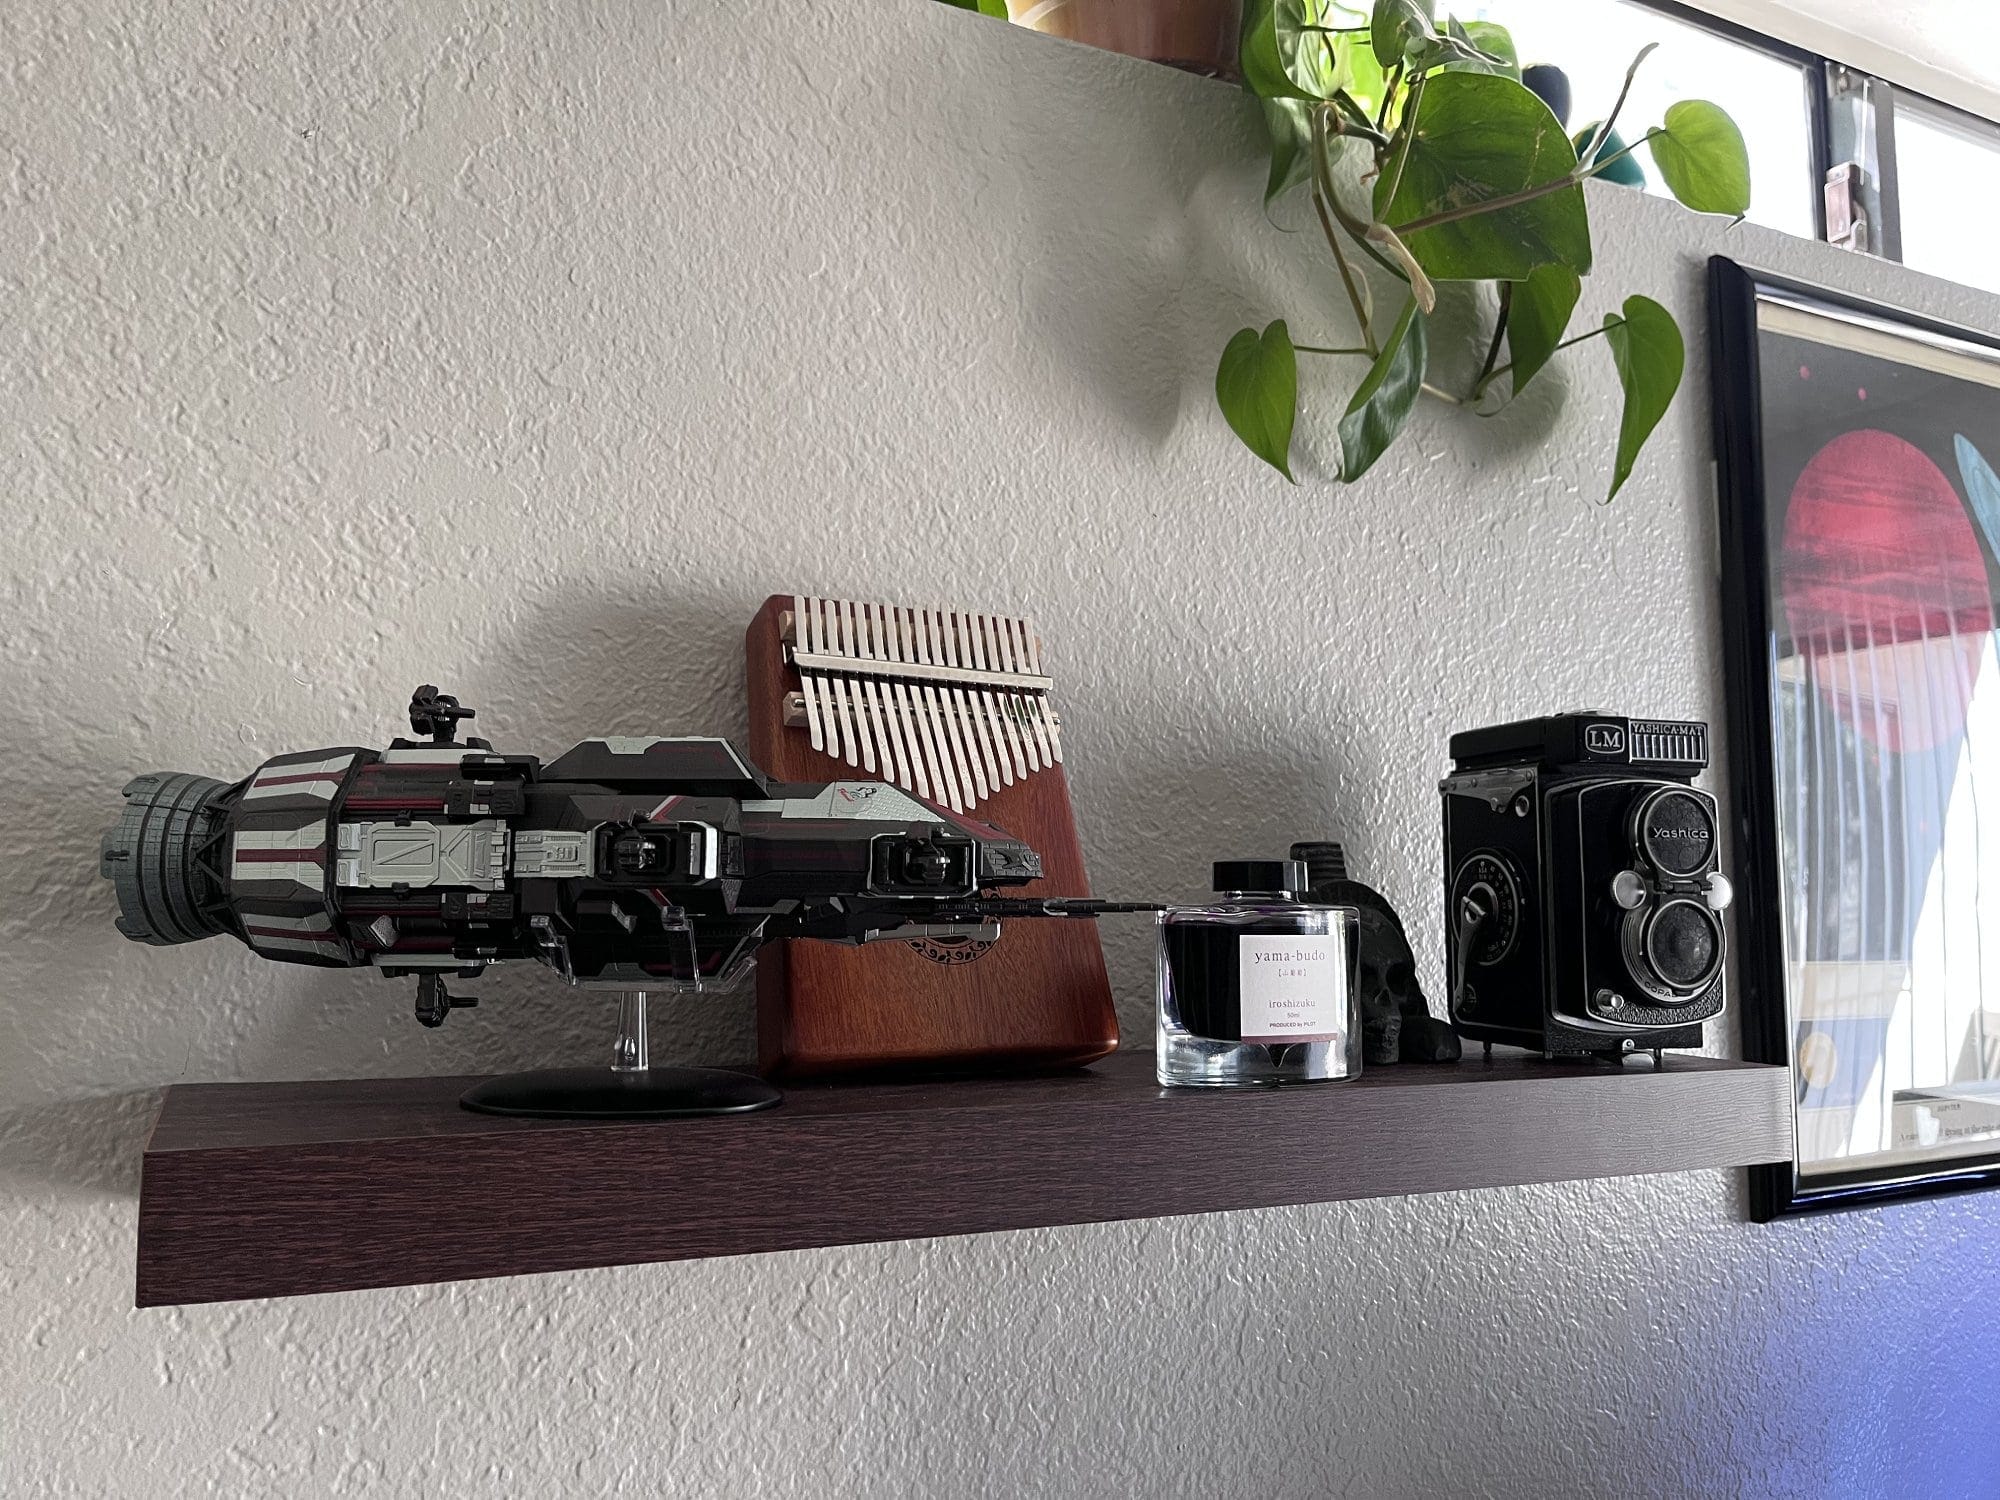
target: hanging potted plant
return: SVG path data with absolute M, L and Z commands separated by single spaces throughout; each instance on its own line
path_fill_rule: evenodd
M 1601 337 L 1625 398 L 1607 499 L 1616 494 L 1678 389 L 1684 365 L 1684 341 L 1672 315 L 1653 299 L 1632 295 L 1599 326 L 1571 336 L 1567 330 L 1593 257 L 1584 180 L 1617 174 L 1643 146 L 1675 198 L 1696 211 L 1740 217 L 1749 208 L 1749 164 L 1742 136 L 1725 111 L 1706 101 L 1680 101 L 1628 147 L 1614 133 L 1633 77 L 1652 47 L 1635 58 L 1610 117 L 1572 139 L 1547 103 L 1524 85 L 1510 36 L 1497 24 L 1436 19 L 1432 0 L 1378 0 L 1367 13 L 1324 0 L 1246 0 L 1240 60 L 1245 86 L 1258 98 L 1271 142 L 1266 204 L 1305 188 L 1354 322 L 1346 336 L 1298 343 L 1284 318 L 1237 332 L 1224 349 L 1216 376 L 1217 401 L 1231 428 L 1256 455 L 1291 480 L 1290 446 L 1297 413 L 1299 356 L 1354 361 L 1357 381 L 1338 424 L 1341 480 L 1359 480 L 1397 437 L 1422 392 L 1474 406 L 1520 393 L 1559 349 Z M 1482 282 L 1492 289 L 1495 312 L 1485 359 L 1467 389 L 1446 392 L 1429 383 L 1428 345 L 1438 282 Z M 1378 305 L 1370 275 L 1393 294 Z

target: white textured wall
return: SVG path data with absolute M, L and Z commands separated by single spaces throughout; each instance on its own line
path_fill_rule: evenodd
M 1239 451 L 1212 411 L 1208 382 L 1224 336 L 1282 309 L 1302 337 L 1341 332 L 1309 241 L 1261 226 L 1243 104 L 1227 89 L 904 0 L 763 9 L 715 5 L 84 3 L 0 7 L 0 600 L 0 1493 L 69 1494 L 1210 1495 L 1975 1494 L 1993 1464 L 2000 1200 L 1977 1199 L 1754 1228 L 1726 1174 L 1563 1186 L 175 1311 L 131 1310 L 135 1171 L 154 1090 L 171 1081 L 505 1068 L 600 1054 L 609 1004 L 518 976 L 436 1034 L 412 1024 L 406 986 L 267 965 L 226 941 L 156 952 L 119 939 L 95 851 L 129 773 L 164 766 L 234 776 L 279 750 L 384 740 L 415 682 L 448 684 L 504 745 L 551 755 L 585 732 L 740 730 L 740 628 L 770 590 L 1020 606 L 1039 615 L 1064 685 L 1073 784 L 1102 890 L 1193 890 L 1210 859 L 1334 832 L 1438 948 L 1435 781 L 1450 728 L 1584 702 L 1719 717 L 1704 384 L 1700 370 L 1616 508 L 1598 507 L 1614 417 L 1601 350 L 1492 423 L 1431 409 L 1365 485 L 1284 487 Z M 1995 303 L 1748 228 L 1726 236 L 1656 201 L 1604 190 L 1591 315 L 1629 289 L 1667 298 L 1699 329 L 1699 258 L 1709 247 L 1995 325 Z M 747 998 L 675 1007 L 674 1046 L 714 1058 L 748 1051 Z M 1127 1024 L 1145 1028 L 1143 929 L 1111 941 Z M 1326 468 L 1333 392 L 1319 391 L 1305 469 Z

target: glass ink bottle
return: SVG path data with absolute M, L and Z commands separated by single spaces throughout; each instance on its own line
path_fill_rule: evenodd
M 1332 1081 L 1358 1076 L 1363 1062 L 1356 985 L 1358 911 L 1351 907 L 1317 906 L 1299 902 L 1294 893 L 1306 888 L 1306 868 L 1294 860 L 1217 861 L 1212 880 L 1220 898 L 1214 904 L 1171 908 L 1159 914 L 1156 1071 L 1162 1085 L 1244 1087 Z

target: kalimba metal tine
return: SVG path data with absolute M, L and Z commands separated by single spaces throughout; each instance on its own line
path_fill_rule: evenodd
M 1017 769 L 1025 776 L 1025 767 L 1020 765 L 1018 756 L 1011 752 L 1003 724 L 1003 719 L 990 689 L 982 687 L 977 690 L 978 709 L 984 716 L 986 729 L 994 751 L 1001 784 L 1009 787 L 1015 782 Z M 982 633 L 974 615 L 965 612 L 956 617 L 959 623 L 961 648 L 975 669 L 986 671 L 988 664 Z
M 892 680 L 878 684 L 890 737 L 894 741 L 902 770 L 897 783 L 923 797 L 932 797 L 934 778 L 926 761 L 923 745 L 909 714 L 906 684 Z M 894 662 L 902 659 L 891 638 L 887 606 L 879 603 L 862 607 L 873 614 L 872 638 L 873 654 L 876 659 Z
M 972 762 L 966 761 L 966 737 L 950 704 L 939 691 L 927 682 L 919 689 L 933 724 L 938 725 L 938 743 L 952 764 L 952 777 L 964 806 L 953 806 L 957 813 L 977 805 L 983 793 L 972 778 Z M 920 661 L 936 667 L 930 646 L 929 622 L 919 622 L 917 610 L 910 610 L 907 617 L 910 628 L 910 649 Z
M 940 734 L 940 726 L 933 720 L 925 694 L 925 685 L 899 684 L 914 726 L 924 747 L 931 766 L 933 783 L 940 799 L 955 812 L 965 812 L 965 803 L 947 749 L 948 740 Z M 908 663 L 918 660 L 913 615 L 908 621 L 901 606 L 891 610 L 898 660 Z
M 820 717 L 815 682 L 809 674 L 801 673 L 801 686 L 806 712 L 810 743 L 815 752 L 825 753 L 825 731 Z M 810 631 L 810 619 L 803 596 L 793 595 L 794 629 L 799 645 L 809 652 L 813 649 Z
M 898 685 L 912 734 L 922 751 L 936 797 L 954 811 L 964 811 L 964 806 L 948 757 L 942 753 L 937 731 L 927 712 L 921 684 L 903 682 Z M 907 664 L 915 662 L 914 643 L 910 637 L 902 607 L 893 607 L 890 612 L 898 660 Z
M 1024 778 L 1036 768 L 1028 744 L 1021 735 L 1013 693 L 998 689 L 993 696 L 1016 766 L 1017 775 Z M 987 615 L 983 620 L 985 642 L 988 658 L 1001 670 L 1006 670 L 1000 648 L 1000 634 L 997 619 Z
M 1033 756 L 1031 743 L 1024 741 L 1018 724 L 1012 695 L 1003 691 L 996 694 L 997 710 L 1014 759 L 1017 773 L 1024 778 L 1033 770 L 1038 768 Z M 996 617 L 982 615 L 980 619 L 981 637 L 987 660 L 992 661 L 997 670 L 1007 671 L 1000 649 L 1000 633 Z
M 998 787 L 999 781 L 990 747 L 964 689 L 955 685 L 947 688 L 944 694 L 953 728 L 965 750 L 976 798 L 984 800 Z M 960 666 L 955 637 L 948 629 L 945 611 L 927 609 L 922 612 L 933 658 L 940 664 L 950 667 Z
M 848 764 L 857 764 L 857 749 L 861 768 L 873 774 L 876 764 L 872 740 L 864 731 L 863 681 L 856 680 L 850 705 L 849 684 L 845 676 L 835 675 L 834 683 L 840 698 L 842 715 L 848 729 Z M 834 633 L 834 654 L 844 656 L 856 654 L 851 650 L 850 623 L 842 601 L 830 601 Z
M 898 783 L 922 796 L 929 796 L 929 770 L 907 711 L 905 683 L 889 678 L 878 684 L 890 735 L 895 744 L 902 770 Z M 874 654 L 876 659 L 891 663 L 900 661 L 890 630 L 886 606 L 878 602 L 862 607 L 872 613 Z
M 1037 695 L 1034 708 L 1046 737 L 1052 763 L 1059 764 L 1062 760 L 1059 722 L 1052 711 L 1047 695 Z M 1024 621 L 1024 637 L 1028 670 L 1037 675 L 1044 675 L 1039 638 L 1031 618 Z
M 893 725 L 888 722 L 888 710 L 883 700 L 882 684 L 872 676 L 864 676 L 859 679 L 864 694 L 870 730 L 874 738 L 884 779 L 908 787 L 911 783 L 906 769 L 900 771 Z M 872 624 L 863 605 L 850 601 L 848 606 L 857 644 L 856 655 L 864 659 L 873 659 Z
M 853 763 L 852 753 L 843 749 L 843 733 L 834 680 L 814 674 L 808 687 L 806 674 L 801 672 L 802 690 L 811 693 L 821 706 L 827 737 L 827 755 Z M 820 653 L 831 652 L 832 645 L 828 632 L 823 600 L 809 596 L 806 602 L 809 633 Z
M 942 703 L 936 686 L 925 682 L 913 690 L 928 724 L 934 732 L 948 776 L 948 785 L 955 798 L 954 811 L 964 811 L 976 804 L 980 795 L 972 779 L 956 717 Z M 925 664 L 932 664 L 926 623 L 919 618 L 919 612 L 913 607 L 900 613 L 906 624 L 911 658 Z
M 1041 766 L 1052 765 L 1053 761 L 1041 713 L 1042 699 L 1040 695 L 1022 695 L 1021 702 L 1026 731 L 1031 737 L 1038 752 Z M 1030 635 L 1030 623 L 1024 618 L 1010 618 L 1005 623 L 1009 634 L 1010 654 L 1016 670 L 1026 672 L 1028 661 L 1027 641 Z

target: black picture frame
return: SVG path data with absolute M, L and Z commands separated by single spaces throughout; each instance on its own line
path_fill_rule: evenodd
M 1779 724 L 1774 686 L 1771 497 L 1767 495 L 1767 441 L 1759 302 L 1779 301 L 1867 321 L 1875 330 L 1905 330 L 1914 341 L 1941 340 L 1987 352 L 2000 364 L 2000 338 L 1901 309 L 1748 268 L 1720 255 L 1709 261 L 1710 344 L 1721 551 L 1720 575 L 1732 815 L 1734 820 L 1740 1017 L 1746 1055 L 1755 1061 L 1784 1065 L 1793 1072 L 1795 1104 L 1805 1097 L 1795 1043 L 1784 925 L 1787 874 L 1781 850 L 1775 741 Z M 2000 1138 L 1949 1161 L 1813 1172 L 1806 1180 L 1796 1140 L 1793 1162 L 1750 1169 L 1750 1212 L 1757 1221 L 2000 1186 Z

